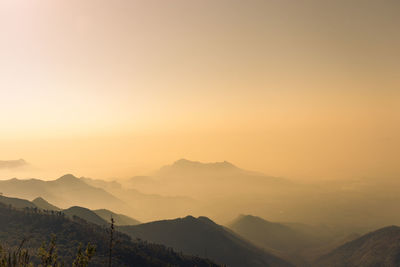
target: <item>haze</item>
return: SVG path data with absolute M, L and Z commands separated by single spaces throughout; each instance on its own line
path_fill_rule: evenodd
M 129 266 L 332 267 L 400 267 L 400 261 L 400 1 L 395 0 L 13 0 L 0 0 L 0 265 L 39 266 L 87 266 Z
M 99 178 L 123 178 L 149 173 L 182 157 L 207 162 L 228 160 L 245 169 L 260 171 L 270 175 L 295 179 L 345 179 L 357 177 L 394 177 L 400 173 L 398 161 L 400 148 L 399 61 L 400 34 L 398 30 L 400 6 L 399 1 L 210 1 L 20 1 L 2 0 L 0 6 L 0 160 L 24 159 L 32 165 L 29 171 L 3 171 L 2 178 L 39 176 L 51 180 L 66 173 Z

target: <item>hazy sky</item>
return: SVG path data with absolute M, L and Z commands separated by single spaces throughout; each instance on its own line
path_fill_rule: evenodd
M 38 1 L 0 0 L 0 160 L 23 158 L 48 175 L 60 175 L 66 172 L 102 178 L 123 177 L 145 173 L 182 157 L 202 161 L 229 161 L 244 168 L 261 171 L 271 175 L 292 177 L 333 178 L 360 176 L 386 176 L 400 174 L 400 41 L 400 0 L 359 1 L 241 0 L 128 0 L 124 1 L 80 0 L 47 0 Z

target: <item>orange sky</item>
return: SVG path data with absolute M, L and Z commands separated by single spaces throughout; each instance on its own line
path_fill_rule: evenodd
M 104 178 L 129 176 L 148 172 L 182 157 L 204 161 L 230 161 L 244 168 L 261 171 L 276 176 L 323 178 L 343 178 L 355 176 L 386 176 L 399 174 L 400 124 L 400 16 L 399 1 L 257 1 L 215 0 L 193 1 L 182 0 L 110 1 L 20 1 L 2 0 L 0 7 L 0 160 L 23 158 L 32 163 L 36 172 L 20 174 L 49 176 L 72 172 L 78 175 Z

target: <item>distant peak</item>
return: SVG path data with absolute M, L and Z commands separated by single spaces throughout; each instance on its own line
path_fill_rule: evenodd
M 215 224 L 212 220 L 207 217 L 203 216 L 198 217 L 196 218 L 191 215 L 189 215 L 183 218 L 182 219 L 182 220 L 187 221 L 198 221 L 209 224 Z
M 232 169 L 236 169 L 237 167 L 231 163 L 227 161 L 217 162 L 213 162 L 205 163 L 197 161 L 193 161 L 182 158 L 174 162 L 171 166 L 172 167 L 185 168 L 205 168 Z
M 65 175 L 64 175 L 57 179 L 57 181 L 65 181 L 63 182 L 70 181 L 77 181 L 80 179 L 71 174 L 67 174 Z

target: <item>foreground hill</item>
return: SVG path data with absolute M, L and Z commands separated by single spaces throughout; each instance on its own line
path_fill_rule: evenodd
M 43 241 L 48 242 L 52 234 L 56 235 L 56 242 L 58 250 L 59 259 L 64 260 L 68 267 L 76 254 L 79 243 L 85 244 L 90 243 L 96 246 L 96 253 L 91 262 L 91 266 L 105 266 L 108 257 L 109 231 L 105 228 L 79 220 L 71 220 L 62 215 L 62 213 L 44 214 L 37 212 L 37 210 L 16 210 L 0 204 L 0 241 L 2 246 L 13 248 L 17 248 L 24 238 L 28 238 L 25 246 L 31 249 L 37 249 L 41 246 Z M 190 267 L 197 266 L 201 267 L 218 266 L 209 260 L 205 260 L 197 257 L 183 255 L 161 245 L 146 243 L 138 241 L 133 242 L 127 235 L 115 232 L 115 244 L 113 248 L 113 266 L 185 266 Z M 38 260 L 33 256 L 32 261 Z
M 71 218 L 75 216 L 80 218 L 88 222 L 96 224 L 101 226 L 105 226 L 109 225 L 109 221 L 107 221 L 102 218 L 95 213 L 95 212 L 83 207 L 74 206 L 69 208 L 62 211 L 64 214 Z
M 39 197 L 33 200 L 32 202 L 24 199 L 6 197 L 4 196 L 0 196 L 0 203 L 1 203 L 7 206 L 11 206 L 15 208 L 22 209 L 28 208 L 41 210 L 44 211 L 57 211 L 61 212 L 70 218 L 77 217 L 86 221 L 92 223 L 102 226 L 108 226 L 110 222 L 111 216 L 114 218 L 116 225 L 136 225 L 141 222 L 129 217 L 122 214 L 118 214 L 108 210 L 104 209 L 97 210 L 93 211 L 84 207 L 74 206 L 64 210 L 62 210 L 43 199 L 44 198 Z
M 41 197 L 37 197 L 31 202 L 34 204 L 39 208 L 43 210 L 47 210 L 60 211 L 61 209 L 53 205 Z
M 363 266 L 364 267 L 396 267 L 400 266 L 400 227 L 396 226 L 389 226 L 367 234 L 353 241 L 347 243 L 335 249 L 327 255 L 321 257 L 316 261 L 315 266 L 338 267 L 344 266 L 349 267 Z
M 256 247 L 225 228 L 217 224 L 205 217 L 196 218 L 190 216 L 173 220 L 167 220 L 148 223 L 135 226 L 128 226 L 118 227 L 119 230 L 128 234 L 133 237 L 138 238 L 152 242 L 163 244 L 174 249 L 185 253 L 203 256 L 232 267 L 285 266 L 291 266 L 290 264 L 279 258 Z
M 104 209 L 100 209 L 98 210 L 94 210 L 93 212 L 95 213 L 104 220 L 108 222 L 109 220 L 110 222 L 111 217 L 114 219 L 115 223 L 115 225 L 135 225 L 140 224 L 140 222 L 128 216 L 122 214 L 118 214 L 113 212 L 109 210 Z

